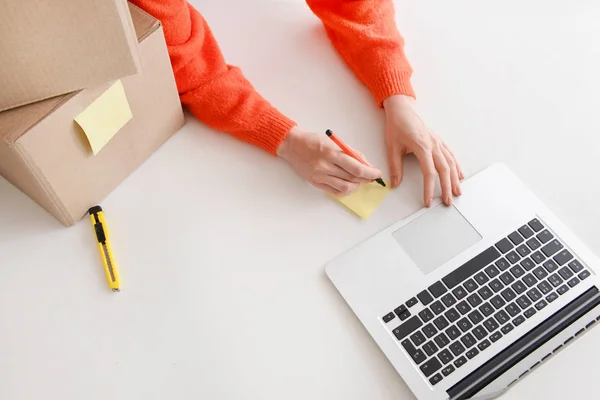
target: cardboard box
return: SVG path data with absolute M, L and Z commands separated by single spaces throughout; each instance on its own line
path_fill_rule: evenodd
M 83 1 L 61 0 L 46 1 L 34 0 L 7 0 L 0 3 L 0 111 L 27 104 L 88 87 L 111 80 L 138 73 L 140 69 L 136 36 L 126 0 L 87 0 Z
M 74 120 L 85 109 L 111 87 L 114 82 L 109 82 L 87 89 L 9 110 L 0 113 L 0 174 L 67 226 L 72 225 L 82 218 L 90 207 L 97 204 L 183 125 L 184 118 L 160 22 L 130 3 L 131 12 L 137 35 L 142 66 L 140 73 L 121 80 L 133 116 L 95 156 L 81 128 Z

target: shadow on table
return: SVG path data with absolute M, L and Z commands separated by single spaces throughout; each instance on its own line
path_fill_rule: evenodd
M 0 178 L 0 244 L 13 240 L 29 237 L 41 235 L 60 229 L 62 225 L 48 213 L 27 196 L 3 178 Z

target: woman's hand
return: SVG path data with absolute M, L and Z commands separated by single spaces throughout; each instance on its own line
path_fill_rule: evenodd
M 314 186 L 335 195 L 349 194 L 357 188 L 361 182 L 370 182 L 382 176 L 381 171 L 371 166 L 366 166 L 353 158 L 347 155 L 324 134 L 306 132 L 294 127 L 288 134 L 277 150 L 277 155 L 286 160 L 298 174 L 307 180 Z
M 424 202 L 427 207 L 431 207 L 436 178 L 438 173 L 442 190 L 442 199 L 446 205 L 450 205 L 452 201 L 452 195 L 461 196 L 460 180 L 464 179 L 463 173 L 450 148 L 424 123 L 415 110 L 414 101 L 412 97 L 401 95 L 393 95 L 384 100 L 383 104 L 386 116 L 385 134 L 389 166 L 391 175 L 392 187 L 397 187 L 403 179 L 403 158 L 406 154 L 414 153 L 419 161 L 424 178 Z

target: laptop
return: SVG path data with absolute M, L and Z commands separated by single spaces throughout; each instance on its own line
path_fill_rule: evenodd
M 494 164 L 462 183 L 463 194 L 450 207 L 436 201 L 432 206 L 390 226 L 326 264 L 326 274 L 396 370 L 419 400 L 491 398 L 499 395 L 593 327 L 600 318 L 600 284 L 596 272 L 600 267 L 600 260 L 503 164 Z

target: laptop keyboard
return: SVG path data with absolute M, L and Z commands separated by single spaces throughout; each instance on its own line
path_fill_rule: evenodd
M 437 384 L 504 336 L 588 277 L 590 273 L 538 219 L 533 219 L 423 291 L 382 318 L 387 324 L 396 319 L 402 322 L 392 332 L 421 371 L 433 386 Z M 413 316 L 409 309 L 419 303 L 425 307 Z

